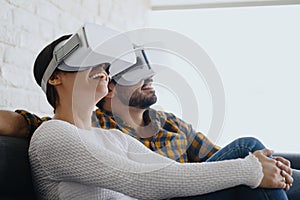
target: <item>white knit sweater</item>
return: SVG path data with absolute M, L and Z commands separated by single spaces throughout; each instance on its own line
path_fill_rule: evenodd
M 153 152 L 145 147 L 142 143 L 123 133 L 117 130 L 105 130 L 97 128 L 90 130 L 82 130 L 69 123 L 58 120 L 51 120 L 42 124 L 36 131 L 31 140 L 29 151 L 30 160 L 35 182 L 40 198 L 45 199 L 86 199 L 90 200 L 97 199 L 131 199 L 130 197 L 141 199 L 161 199 L 170 197 L 189 196 L 207 193 L 243 184 L 247 185 L 254 188 L 258 186 L 263 176 L 261 164 L 255 156 L 250 155 L 243 159 L 203 163 L 193 163 L 181 164 Z

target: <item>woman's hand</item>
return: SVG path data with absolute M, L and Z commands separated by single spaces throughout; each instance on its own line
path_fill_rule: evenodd
M 293 180 L 291 176 L 288 172 L 289 172 L 288 165 L 286 165 L 286 161 L 280 158 L 274 159 L 267 157 L 271 156 L 274 152 L 270 150 L 266 149 L 263 150 L 259 150 L 254 152 L 253 155 L 257 157 L 261 163 L 262 164 L 263 172 L 264 175 L 262 180 L 259 186 L 261 187 L 268 188 L 282 188 L 287 190 L 290 188 L 290 184 L 294 181 Z
M 279 167 L 281 170 L 281 174 L 285 179 L 285 181 L 287 185 L 285 189 L 287 190 L 285 191 L 288 191 L 292 185 L 293 181 L 292 175 L 292 171 L 290 161 L 282 157 L 278 157 L 280 156 L 276 157 L 272 157 L 277 161 L 276 163 L 278 168 Z

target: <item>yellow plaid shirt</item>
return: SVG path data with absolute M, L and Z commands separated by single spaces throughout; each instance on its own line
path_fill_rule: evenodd
M 92 119 L 92 126 L 99 127 L 106 129 L 116 128 L 138 140 L 153 151 L 162 155 L 170 158 L 179 162 L 203 162 L 215 153 L 220 148 L 211 142 L 201 133 L 194 130 L 190 124 L 188 124 L 174 115 L 170 113 L 159 111 L 152 109 L 145 111 L 144 116 L 144 121 L 150 124 L 153 129 L 156 133 L 151 139 L 147 139 L 140 137 L 134 129 L 126 124 L 123 120 L 102 108 L 99 108 L 93 112 Z M 19 114 L 23 115 L 27 122 L 30 133 L 32 134 L 39 125 L 44 121 L 50 120 L 50 117 L 45 117 L 41 118 L 24 110 L 16 110 Z

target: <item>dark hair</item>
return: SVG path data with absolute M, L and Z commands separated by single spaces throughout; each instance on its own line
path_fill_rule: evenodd
M 71 33 L 70 35 L 66 35 L 62 36 L 51 43 L 44 48 L 38 55 L 35 61 L 33 70 L 34 76 L 35 79 L 38 85 L 41 86 L 42 79 L 45 72 L 53 56 L 53 52 L 56 45 L 65 40 L 66 40 L 72 36 Z M 58 95 L 54 87 L 48 83 L 47 84 L 47 89 L 46 93 L 47 99 L 50 104 L 54 109 L 55 112 Z M 55 73 L 60 70 L 57 69 L 53 72 Z

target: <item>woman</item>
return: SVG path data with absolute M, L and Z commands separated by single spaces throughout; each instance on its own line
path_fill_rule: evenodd
M 95 27 L 86 26 L 67 40 L 71 36 L 63 36 L 43 49 L 37 58 L 34 67 L 35 79 L 47 95 L 48 100 L 55 110 L 54 119 L 43 123 L 36 131 L 32 137 L 29 152 L 31 165 L 38 194 L 41 199 L 161 199 L 177 197 L 201 195 L 241 185 L 246 185 L 252 188 L 260 187 L 271 188 L 287 188 L 287 184 L 293 180 L 284 180 L 274 160 L 267 157 L 273 153 L 269 150 L 258 150 L 242 159 L 234 159 L 225 161 L 189 164 L 181 164 L 159 155 L 146 148 L 143 144 L 117 130 L 105 130 L 91 127 L 91 114 L 97 102 L 107 94 L 108 74 L 108 60 L 100 56 L 99 60 L 90 54 L 102 52 L 92 48 L 94 40 L 91 35 L 101 36 L 105 39 L 103 32 L 112 33 L 109 29 L 101 26 Z M 287 199 L 285 192 L 281 189 L 266 191 L 271 199 Z M 218 160 L 222 151 L 214 156 Z M 197 197 L 199 199 L 206 199 L 206 195 Z M 252 199 L 256 197 L 254 189 Z M 81 60 L 76 58 L 85 55 Z M 97 34 L 92 34 L 88 31 L 93 31 Z M 117 67 L 115 64 L 110 67 Z

